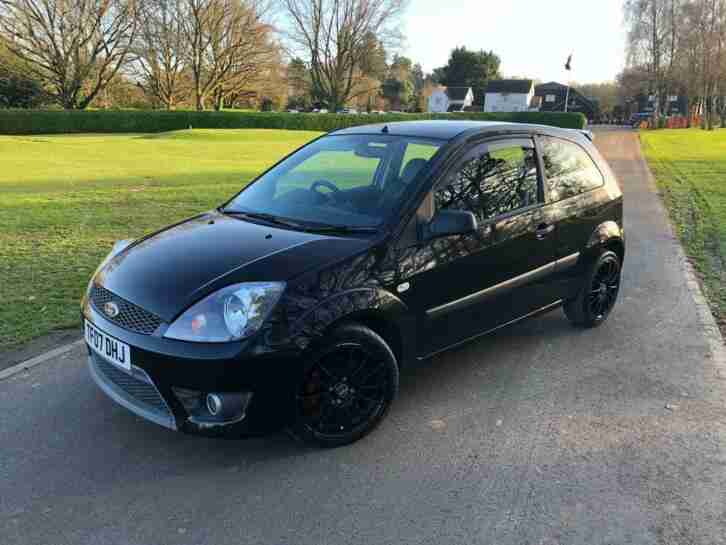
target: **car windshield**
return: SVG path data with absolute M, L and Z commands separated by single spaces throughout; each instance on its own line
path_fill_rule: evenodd
M 226 213 L 236 213 L 293 227 L 315 228 L 370 229 L 381 225 L 398 210 L 417 176 L 442 145 L 441 141 L 386 135 L 331 135 L 319 139 L 295 153 L 266 173 L 240 193 L 222 210 Z

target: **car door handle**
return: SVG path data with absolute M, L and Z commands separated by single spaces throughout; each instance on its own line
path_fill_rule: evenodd
M 536 230 L 536 236 L 538 240 L 546 239 L 555 229 L 555 225 L 540 224 Z

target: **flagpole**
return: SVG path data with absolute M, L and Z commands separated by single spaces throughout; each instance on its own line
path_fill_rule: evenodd
M 570 87 L 569 83 L 567 84 L 566 85 L 566 94 L 565 101 L 564 112 L 567 113 L 568 111 L 569 95 Z
M 566 95 L 565 99 L 564 112 L 566 113 L 568 112 L 568 108 L 570 89 L 570 85 L 568 80 L 566 83 Z M 565 67 L 566 71 L 569 72 L 571 71 L 571 65 L 573 54 L 572 52 L 568 58 Z

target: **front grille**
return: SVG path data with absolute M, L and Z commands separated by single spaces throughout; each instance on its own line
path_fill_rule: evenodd
M 142 369 L 135 368 L 129 373 L 119 369 L 98 355 L 91 353 L 89 357 L 89 363 L 92 377 L 105 393 L 127 409 L 144 418 L 171 429 L 176 429 L 175 419 L 168 406 L 150 378 Z
M 102 358 L 94 355 L 95 364 L 97 369 L 103 373 L 104 377 L 121 389 L 127 395 L 133 398 L 138 402 L 144 404 L 149 409 L 165 413 L 169 412 L 164 399 L 148 377 L 138 378 L 122 371 L 111 364 Z
M 96 308 L 106 319 L 123 328 L 131 331 L 147 335 L 151 335 L 159 326 L 162 322 L 161 318 L 119 297 L 101 286 L 93 285 L 90 292 L 90 299 Z M 104 303 L 113 302 L 119 307 L 119 314 L 114 317 L 108 316 L 104 311 Z

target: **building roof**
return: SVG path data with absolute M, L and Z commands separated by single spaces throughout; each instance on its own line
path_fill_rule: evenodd
M 570 102 L 575 103 L 576 107 L 570 107 L 570 111 L 575 112 L 580 112 L 593 116 L 599 109 L 599 104 L 581 94 L 576 88 L 567 86 L 553 81 L 535 86 L 535 95 L 543 97 L 550 94 L 556 96 L 556 101 L 551 103 L 543 102 L 541 111 L 561 111 L 564 107 L 565 96 L 569 95 Z
M 541 94 L 546 91 L 554 91 L 563 90 L 568 86 L 552 81 L 550 82 L 544 83 L 536 86 L 535 89 L 536 94 Z
M 387 134 L 395 136 L 405 136 L 417 138 L 426 138 L 444 140 L 451 140 L 465 132 L 470 131 L 474 133 L 494 133 L 535 132 L 555 135 L 572 134 L 581 135 L 580 131 L 533 124 L 486 121 L 454 120 L 428 120 L 424 121 L 414 121 L 383 123 L 344 128 L 333 133 L 337 135 L 364 134 Z
M 490 80 L 487 84 L 485 93 L 499 93 L 522 94 L 528 94 L 531 90 L 533 85 L 533 81 L 528 79 L 504 79 L 500 80 Z
M 468 94 L 471 90 L 471 87 L 446 87 L 446 94 L 450 100 L 458 101 L 462 101 L 466 100 Z

